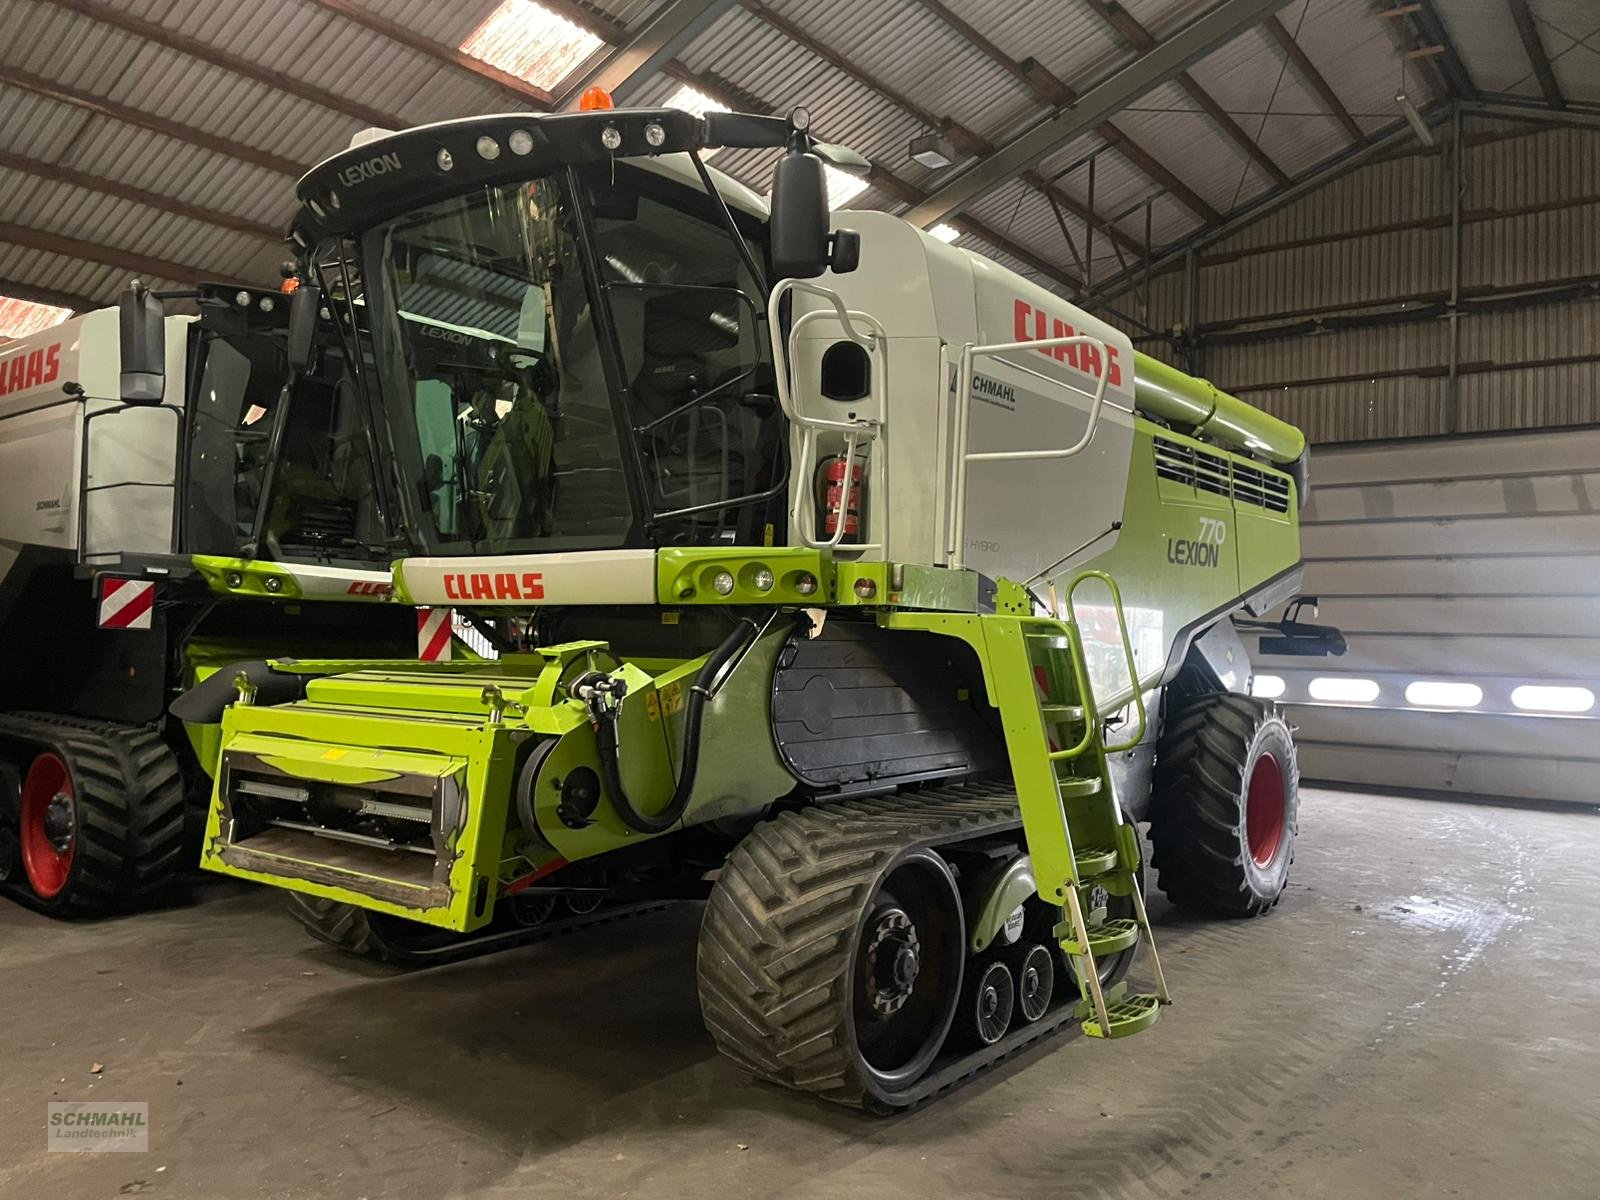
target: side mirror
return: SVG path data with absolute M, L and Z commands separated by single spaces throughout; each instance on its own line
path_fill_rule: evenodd
M 120 398 L 127 404 L 156 405 L 162 403 L 165 381 L 165 348 L 164 309 L 161 301 L 138 280 L 134 280 L 119 298 L 120 346 Z
M 775 166 L 771 202 L 770 233 L 774 274 L 779 278 L 812 278 L 822 274 L 829 264 L 829 216 L 824 168 L 820 159 L 793 144 Z
M 831 253 L 829 265 L 836 275 L 853 272 L 859 267 L 861 240 L 859 233 L 853 230 L 840 229 L 831 236 Z
M 321 307 L 321 292 L 318 286 L 308 283 L 303 283 L 291 294 L 287 341 L 288 367 L 294 371 L 308 371 L 313 364 L 316 331 Z
M 812 278 L 831 268 L 837 275 L 852 272 L 860 265 L 860 236 L 856 231 L 842 230 L 830 234 L 825 170 L 821 158 L 792 146 L 775 167 L 770 224 L 773 262 L 777 278 Z

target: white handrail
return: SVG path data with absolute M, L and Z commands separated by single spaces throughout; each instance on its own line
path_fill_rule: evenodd
M 969 343 L 963 349 L 960 360 L 955 419 L 958 451 L 953 457 L 952 508 L 947 554 L 951 568 L 961 569 L 964 563 L 965 511 L 969 470 L 972 462 L 1063 459 L 1073 457 L 1088 448 L 1096 431 L 1109 380 L 1110 360 L 1104 340 L 1090 335 L 1077 335 L 976 346 Z M 1048 350 L 1067 345 L 1082 345 L 1096 348 L 1100 368 L 1084 434 L 1074 445 L 1054 449 L 972 452 L 968 450 L 974 361 L 979 358 L 1023 350 Z
M 802 280 L 784 279 L 775 286 L 768 302 L 768 321 L 780 410 L 803 433 L 795 470 L 797 485 L 789 516 L 792 530 L 811 548 L 832 549 L 841 546 L 847 526 L 857 448 L 864 442 L 869 443 L 880 437 L 887 420 L 883 402 L 886 384 L 883 362 L 876 361 L 870 374 L 868 402 L 875 416 L 842 420 L 817 417 L 801 412 L 793 394 L 790 367 L 797 357 L 799 333 L 815 320 L 837 320 L 848 339 L 864 347 L 873 358 L 887 337 L 880 323 L 869 314 L 845 308 L 841 297 L 831 289 Z M 845 435 L 844 474 L 841 487 L 839 519 L 831 538 L 817 539 L 814 506 L 810 503 L 818 432 L 837 432 Z M 782 336 L 780 301 L 790 292 L 804 292 L 822 298 L 830 308 L 803 313 L 792 321 L 787 342 Z M 871 549 L 878 543 L 852 543 L 850 549 Z

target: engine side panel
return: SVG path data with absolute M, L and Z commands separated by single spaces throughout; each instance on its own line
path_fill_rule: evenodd
M 1004 744 L 982 720 L 972 700 L 984 694 L 966 649 L 953 639 L 885 631 L 870 622 L 829 619 L 814 639 L 799 631 L 786 644 L 773 679 L 773 730 L 781 758 L 798 779 L 810 788 L 841 796 L 883 791 L 911 781 L 988 773 L 1005 768 Z

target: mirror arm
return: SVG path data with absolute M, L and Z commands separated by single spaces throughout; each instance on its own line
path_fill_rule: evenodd
M 764 296 L 768 293 L 764 274 L 751 251 L 746 240 L 739 231 L 736 221 L 711 176 L 697 149 L 691 147 L 689 155 L 708 197 L 714 201 L 726 229 L 735 242 L 745 266 L 760 294 Z

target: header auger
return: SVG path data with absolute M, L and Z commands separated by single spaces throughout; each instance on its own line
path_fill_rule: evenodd
M 245 695 L 227 709 L 204 866 L 288 890 L 319 937 L 405 960 L 408 946 L 500 933 L 570 906 L 706 897 L 697 970 L 706 1025 L 722 1050 L 753 1073 L 852 1106 L 899 1109 L 1064 1024 L 1110 1038 L 1148 1028 L 1168 998 L 1146 913 L 1138 821 L 1152 821 L 1161 882 L 1179 900 L 1226 916 L 1259 913 L 1277 902 L 1293 850 L 1297 773 L 1287 725 L 1248 694 L 1249 664 L 1229 616 L 1275 611 L 1297 588 L 1305 442 L 1292 427 L 1135 352 L 1123 333 L 1014 274 L 881 212 L 828 213 L 821 160 L 850 168 L 854 155 L 811 140 L 803 119 L 619 108 L 563 116 L 492 115 L 382 135 L 320 165 L 300 183 L 301 291 L 332 310 L 387 459 L 385 507 L 412 553 L 393 566 L 398 602 L 460 609 L 497 642 L 498 661 L 435 667 L 263 660 L 290 698 Z M 712 150 L 737 146 L 781 150 L 771 204 L 704 164 Z M 1131 991 L 1125 976 L 1142 946 L 1153 991 Z

